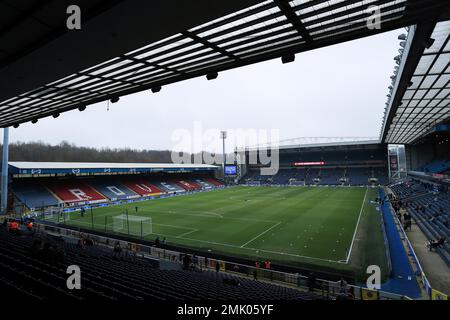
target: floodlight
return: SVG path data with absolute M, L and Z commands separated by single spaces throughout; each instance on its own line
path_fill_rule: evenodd
M 282 57 L 282 62 L 283 64 L 290 63 L 295 61 L 295 55 L 293 54 L 289 54 L 291 55 L 286 55 Z
M 161 91 L 161 86 L 159 86 L 151 88 L 152 93 L 156 93 Z
M 208 75 L 206 76 L 207 80 L 213 80 L 217 78 L 218 77 L 218 73 L 217 72 L 213 72 L 213 73 L 206 74 Z

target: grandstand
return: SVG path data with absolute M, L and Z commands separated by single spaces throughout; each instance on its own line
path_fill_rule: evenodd
M 283 146 L 280 150 L 280 170 L 272 177 L 258 175 L 260 165 L 250 164 L 253 150 L 246 150 L 247 175 L 242 178 L 250 184 L 258 183 L 269 184 L 300 185 L 342 185 L 353 186 L 386 184 L 388 181 L 388 169 L 386 161 L 388 152 L 387 146 L 376 142 L 359 142 L 348 144 L 342 143 L 302 146 Z
M 12 299 L 48 300 L 62 297 L 73 301 L 94 299 L 113 300 L 207 301 L 216 300 L 292 301 L 349 299 L 372 300 L 448 299 L 450 291 L 450 248 L 448 244 L 450 208 L 450 137 L 449 76 L 450 6 L 444 1 L 328 1 L 240 0 L 214 2 L 199 0 L 174 6 L 166 1 L 114 1 L 82 0 L 87 32 L 71 33 L 60 28 L 64 21 L 56 12 L 65 12 L 66 0 L 56 4 L 20 2 L 20 13 L 0 2 L 0 42 L 10 44 L 0 55 L 0 126 L 4 128 L 0 230 L 0 288 Z M 78 109 L 103 101 L 117 102 L 120 97 L 146 90 L 158 93 L 161 87 L 200 76 L 215 80 L 219 72 L 277 58 L 284 63 L 292 62 L 298 53 L 406 27 L 399 36 L 400 48 L 390 85 L 379 139 L 307 144 L 279 144 L 279 169 L 272 175 L 261 174 L 266 165 L 250 161 L 263 146 L 235 150 L 242 156 L 227 173 L 226 166 L 200 164 L 142 163 L 20 162 L 8 160 L 8 128 Z M 82 269 L 82 289 L 71 290 L 67 285 L 67 267 L 75 265 Z M 380 6 L 380 28 L 367 28 L 370 6 Z M 369 288 L 367 268 L 374 265 L 380 268 L 380 286 Z M 46 16 L 45 27 L 35 25 Z M 23 36 L 23 30 L 34 30 L 34 34 Z M 110 26 L 122 26 L 111 34 Z
M 141 164 L 101 163 L 34 163 L 10 162 L 9 169 L 14 180 L 12 191 L 17 201 L 15 207 L 23 207 L 27 210 L 38 210 L 61 205 L 69 207 L 78 207 L 84 205 L 94 206 L 113 201 L 130 201 L 134 199 L 144 199 L 157 196 L 200 190 L 206 190 L 224 186 L 221 182 L 214 177 L 218 167 L 210 165 Z

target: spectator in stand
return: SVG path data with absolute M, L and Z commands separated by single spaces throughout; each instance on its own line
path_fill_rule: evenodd
M 309 292 L 313 292 L 316 285 L 316 278 L 313 272 L 310 272 L 309 276 L 308 277 L 307 283 Z
M 217 260 L 216 262 L 216 263 L 215 267 L 217 273 L 218 272 L 220 271 L 220 264 Z
M 117 241 L 116 242 L 113 249 L 113 256 L 116 257 L 120 257 L 122 252 L 122 247 L 121 249 L 120 243 L 121 242 Z
M 12 233 L 18 234 L 20 233 L 19 229 L 19 225 L 16 220 L 13 219 L 10 224 L 9 227 L 9 231 Z
M 83 249 L 84 247 L 84 242 L 82 238 L 78 239 L 76 247 L 79 249 Z
M 191 264 L 191 260 L 192 261 L 190 256 L 186 254 L 185 256 L 184 254 L 183 261 L 183 267 L 185 270 L 189 270 Z
M 161 246 L 160 245 L 159 235 L 155 240 L 155 246 L 157 247 Z
M 253 269 L 253 276 L 254 280 L 257 280 L 257 269 Z
M 28 231 L 32 232 L 33 230 L 33 224 L 32 220 L 28 220 L 27 224 L 26 222 L 26 227 Z
M 443 247 L 445 243 L 446 239 L 445 237 L 442 237 L 437 240 L 430 240 L 427 246 L 429 249 L 429 251 L 432 251 L 432 249 L 439 248 L 443 248 Z
M 342 294 L 346 294 L 348 290 L 348 285 L 344 278 L 342 276 L 341 278 L 337 283 L 337 284 L 339 288 L 340 293 Z
M 409 220 L 405 220 L 404 225 L 404 229 L 406 232 L 409 228 L 410 232 L 412 227 L 411 219 L 407 219 Z
M 94 242 L 92 238 L 89 237 L 91 236 L 87 236 L 87 238 L 85 240 L 85 245 L 88 246 L 93 246 L 94 244 Z

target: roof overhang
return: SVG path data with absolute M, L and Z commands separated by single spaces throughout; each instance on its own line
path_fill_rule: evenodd
M 382 129 L 381 138 L 383 142 L 394 144 L 412 144 L 424 135 L 432 131 L 435 126 L 448 120 L 450 116 L 450 19 L 439 22 L 433 21 L 425 22 L 411 27 L 409 31 L 397 74 L 392 84 L 393 88 L 388 103 Z M 432 44 L 429 39 L 435 40 Z M 446 19 L 450 18 L 447 14 Z
M 171 83 L 264 61 L 384 32 L 435 18 L 447 5 L 444 1 L 422 0 L 382 0 L 358 1 L 326 0 L 306 1 L 270 0 L 264 1 L 236 0 L 218 1 L 202 0 L 180 1 L 177 5 L 161 0 L 133 2 L 134 1 L 94 1 L 100 9 L 87 10 L 88 20 L 84 22 L 82 31 L 67 32 L 59 19 L 52 36 L 36 42 L 34 51 L 31 47 L 11 62 L 7 62 L 0 71 L 0 127 L 16 125 L 78 108 L 82 110 L 88 105 L 149 89 L 157 91 L 160 87 Z M 380 28 L 368 28 L 367 23 L 373 13 L 371 9 L 376 4 L 380 10 Z M 10 28 L 11 39 L 21 39 L 23 28 Z M 60 5 L 66 4 L 75 2 L 63 0 Z M 33 20 L 36 14 L 31 14 L 29 18 Z M 46 14 L 54 13 L 54 8 Z
M 363 149 L 385 147 L 386 145 L 382 143 L 378 140 L 362 140 L 360 141 L 352 141 L 338 142 L 320 143 L 302 144 L 280 145 L 253 147 L 238 150 L 238 152 L 257 152 L 263 150 L 268 150 L 278 149 L 282 153 L 297 152 L 301 151 L 322 150 L 340 150 Z
M 128 52 L 173 35 L 180 31 L 185 30 L 258 3 L 258 0 L 232 0 L 222 1 L 200 0 L 189 0 L 179 1 L 175 4 L 164 0 L 141 1 L 123 0 L 15 0 L 0 2 L 0 43 L 7 44 L 0 49 L 0 101 L 21 94 L 124 54 Z M 73 3 L 81 7 L 81 30 L 69 31 L 66 26 L 66 8 Z
M 208 171 L 213 171 L 218 169 L 219 166 L 203 164 L 182 164 L 160 163 L 94 163 L 72 162 L 14 162 L 9 162 L 10 172 L 17 175 L 35 175 L 58 174 L 106 174 L 119 173 L 123 174 L 127 173 L 131 174 L 140 173 L 165 172 Z

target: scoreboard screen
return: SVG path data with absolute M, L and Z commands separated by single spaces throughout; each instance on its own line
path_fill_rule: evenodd
M 237 173 L 237 169 L 236 165 L 225 165 L 225 175 L 236 175 Z
M 314 162 L 296 162 L 295 161 L 294 166 L 312 166 L 319 165 L 323 165 L 326 163 L 323 161 L 316 161 Z

